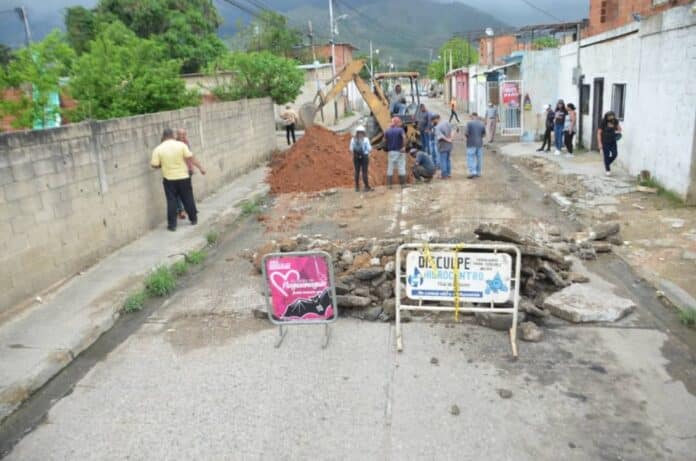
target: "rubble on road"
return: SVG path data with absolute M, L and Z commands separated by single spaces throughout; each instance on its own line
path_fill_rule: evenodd
M 572 270 L 572 254 L 584 258 L 595 258 L 598 252 L 610 251 L 611 246 L 607 241 L 585 240 L 579 243 L 563 237 L 560 228 L 551 228 L 553 236 L 523 235 L 506 226 L 498 224 L 481 224 L 474 232 L 481 241 L 459 234 L 456 239 L 440 237 L 431 242 L 464 243 L 491 243 L 500 242 L 515 243 L 521 251 L 519 326 L 525 325 L 522 337 L 529 341 L 540 341 L 543 335 L 539 327 L 551 313 L 569 321 L 586 321 L 589 317 L 595 321 L 612 321 L 630 312 L 632 304 L 622 303 L 618 297 L 605 296 L 604 292 L 598 300 L 595 296 L 583 294 L 593 290 L 577 288 L 590 282 L 589 278 Z M 407 241 L 403 238 L 357 238 L 347 241 L 329 240 L 320 235 L 310 236 L 298 235 L 293 238 L 280 241 L 270 241 L 254 252 L 243 252 L 260 274 L 263 255 L 273 252 L 304 251 L 321 250 L 331 255 L 334 267 L 337 304 L 341 311 L 362 319 L 388 321 L 394 319 L 397 296 L 405 301 L 406 293 L 403 283 L 399 294 L 395 294 L 395 255 L 399 246 Z M 512 324 L 510 314 L 486 313 L 475 313 L 476 322 L 497 330 L 508 330 Z M 617 229 L 613 226 L 595 234 L 605 238 Z M 402 311 L 403 321 L 410 321 L 410 313 Z M 401 267 L 405 270 L 405 257 Z
M 620 229 L 620 224 L 615 222 L 607 222 L 605 223 L 599 223 L 592 227 L 588 240 L 604 240 L 619 233 Z
M 546 298 L 543 306 L 556 316 L 574 323 L 589 322 L 613 322 L 620 319 L 634 310 L 636 306 L 634 302 L 629 299 L 620 297 L 609 291 L 590 284 L 574 284 Z
M 520 337 L 523 341 L 532 342 L 539 342 L 543 337 L 543 331 L 533 322 L 524 322 L 519 325 Z

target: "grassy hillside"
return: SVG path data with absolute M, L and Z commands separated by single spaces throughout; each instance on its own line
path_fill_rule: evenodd
M 456 34 L 461 34 L 474 30 L 479 31 L 487 27 L 500 28 L 508 25 L 479 10 L 460 3 L 445 4 L 419 0 L 383 0 L 360 5 L 353 0 L 344 2 L 337 0 L 337 15 L 347 14 L 348 18 L 338 23 L 339 34 L 336 41 L 353 43 L 364 53 L 369 53 L 369 41 L 372 40 L 374 47 L 380 49 L 380 58 L 383 63 L 388 62 L 391 56 L 394 63 L 401 66 L 412 60 L 428 60 L 430 54 L 429 49 L 433 49 L 433 58 L 437 57 L 437 51 L 444 41 Z M 291 10 L 287 14 L 292 24 L 306 31 L 308 19 L 312 21 L 317 43 L 328 41 L 329 33 L 327 8 L 323 5 L 319 7 L 311 4 L 304 5 Z

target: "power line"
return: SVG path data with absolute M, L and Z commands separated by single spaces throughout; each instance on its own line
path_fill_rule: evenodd
M 559 22 L 563 22 L 563 20 L 562 20 L 543 8 L 539 7 L 528 0 L 520 0 L 524 3 L 530 7 L 543 14 Z
M 232 0 L 218 0 L 226 3 L 235 7 L 240 10 L 245 12 L 255 18 L 258 18 L 261 14 L 257 11 L 252 10 L 251 8 Z

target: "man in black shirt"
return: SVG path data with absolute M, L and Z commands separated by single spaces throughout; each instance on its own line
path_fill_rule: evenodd
M 617 144 L 617 137 L 622 129 L 614 111 L 610 111 L 605 114 L 598 129 L 597 134 L 598 143 L 603 154 L 605 166 L 605 173 L 607 176 L 611 176 L 610 166 L 616 159 L 618 155 Z
M 544 105 L 545 125 L 545 129 L 542 146 L 536 152 L 541 152 L 546 150 L 546 152 L 550 151 L 551 143 L 551 134 L 554 128 L 554 121 L 555 115 L 550 105 Z

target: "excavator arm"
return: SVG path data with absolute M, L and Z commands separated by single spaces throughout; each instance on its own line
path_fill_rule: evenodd
M 325 84 L 329 85 L 333 84 L 326 93 L 320 89 L 314 99 L 311 109 L 307 114 L 301 109 L 301 116 L 306 125 L 311 125 L 317 111 L 322 110 L 328 103 L 337 98 L 350 82 L 354 82 L 364 100 L 368 106 L 377 124 L 383 133 L 391 126 L 391 115 L 388 101 L 379 85 L 371 85 L 360 77 L 359 73 L 365 65 L 365 60 L 354 60 L 349 63 L 336 75 Z M 419 134 L 413 125 L 404 126 L 409 142 L 418 142 Z M 373 144 L 377 145 L 382 139 L 382 133 L 372 139 Z
M 388 103 L 380 88 L 376 88 L 376 93 L 372 91 L 371 85 L 364 81 L 359 75 L 365 64 L 364 60 L 353 60 L 344 69 L 327 82 L 327 85 L 333 83 L 333 85 L 328 92 L 319 90 L 315 98 L 316 109 L 320 110 L 333 100 L 340 95 L 343 90 L 351 81 L 354 82 L 364 100 L 370 109 L 382 131 L 386 130 L 389 126 L 390 122 L 390 116 Z

